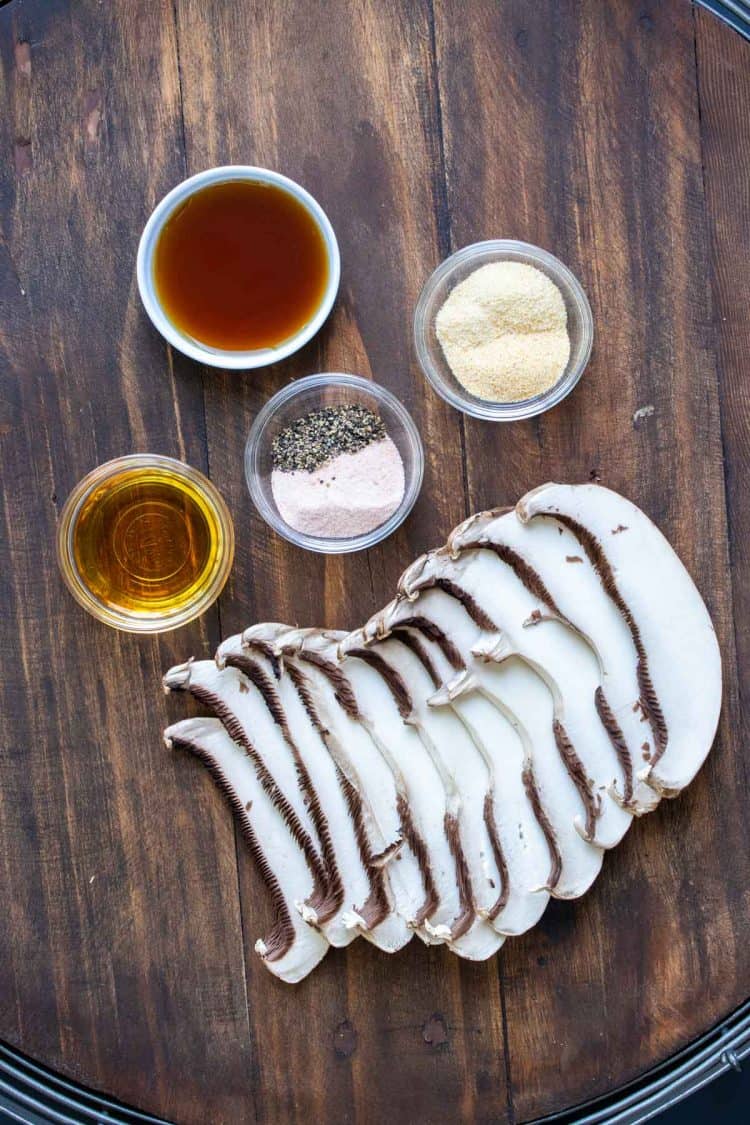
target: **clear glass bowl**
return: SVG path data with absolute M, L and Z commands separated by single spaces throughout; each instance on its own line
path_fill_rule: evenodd
M 135 454 L 112 460 L 96 468 L 78 483 L 64 505 L 57 531 L 57 555 L 63 578 L 71 593 L 81 606 L 100 621 L 122 631 L 145 634 L 165 632 L 183 625 L 194 619 L 210 607 L 222 591 L 231 569 L 234 557 L 234 531 L 231 516 L 223 499 L 212 483 L 201 473 L 188 465 L 169 457 L 149 454 Z M 193 591 L 189 601 L 173 609 L 130 610 L 108 604 L 96 596 L 84 581 L 76 564 L 74 548 L 74 535 L 78 518 L 88 497 L 106 481 L 130 470 L 139 471 L 148 470 L 150 479 L 162 477 L 168 482 L 176 476 L 186 481 L 197 496 L 216 542 L 215 558 L 209 571 L 201 578 L 200 585 Z
M 511 240 L 491 240 L 470 245 L 447 258 L 428 279 L 419 298 L 414 315 L 414 341 L 419 362 L 426 377 L 438 394 L 457 409 L 476 418 L 493 421 L 516 421 L 537 415 L 560 403 L 577 384 L 589 360 L 593 342 L 593 317 L 587 297 L 577 279 L 565 265 L 547 251 L 527 243 Z M 435 317 L 453 288 L 482 265 L 499 261 L 516 261 L 534 266 L 547 275 L 560 289 L 566 306 L 571 349 L 569 361 L 561 377 L 553 387 L 541 394 L 528 399 L 512 402 L 495 402 L 476 397 L 465 389 L 450 370 L 435 331 Z
M 424 455 L 420 437 L 412 418 L 398 399 L 383 387 L 367 379 L 344 373 L 314 374 L 287 385 L 267 402 L 257 416 L 250 431 L 245 450 L 245 474 L 251 497 L 258 511 L 270 526 L 287 540 L 305 549 L 327 554 L 348 553 L 368 548 L 386 538 L 405 520 L 417 498 L 423 481 Z M 403 461 L 405 478 L 404 495 L 397 509 L 386 521 L 370 531 L 347 538 L 325 538 L 298 532 L 282 519 L 274 500 L 271 485 L 272 463 L 272 442 L 278 433 L 301 416 L 326 407 L 360 404 L 379 414 Z

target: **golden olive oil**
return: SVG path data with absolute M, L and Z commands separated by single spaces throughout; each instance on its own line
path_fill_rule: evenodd
M 127 613 L 170 614 L 178 612 L 198 598 L 215 576 L 220 561 L 217 554 L 227 546 L 216 512 L 196 485 L 184 476 L 168 469 L 127 468 L 102 480 L 86 497 L 76 518 L 72 539 L 72 555 L 80 580 L 93 596 L 110 609 Z

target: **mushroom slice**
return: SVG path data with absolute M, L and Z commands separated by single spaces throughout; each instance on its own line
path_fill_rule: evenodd
M 394 602 L 368 623 L 363 631 L 371 644 L 383 632 L 408 645 L 423 664 L 436 691 L 428 701 L 431 706 L 448 705 L 460 719 L 483 758 L 488 772 L 488 789 L 485 795 L 483 817 L 491 840 L 500 877 L 499 893 L 487 916 L 496 930 L 507 936 L 522 934 L 536 923 L 546 907 L 550 896 L 547 887 L 554 879 L 553 872 L 559 861 L 555 847 L 551 847 L 534 810 L 540 803 L 534 780 L 530 748 L 498 706 L 483 695 L 480 687 L 451 699 L 449 691 L 439 689 L 466 667 L 453 641 L 432 621 L 420 613 L 420 607 L 402 599 Z
M 553 697 L 548 685 L 531 665 L 509 647 L 501 650 L 497 637 L 480 660 L 472 652 L 483 634 L 463 602 L 443 589 L 429 589 L 411 592 L 411 610 L 432 621 L 451 641 L 460 654 L 465 667 L 433 702 L 445 703 L 459 698 L 462 694 L 478 691 L 498 707 L 514 727 L 530 755 L 531 770 L 522 777 L 537 818 L 553 854 L 552 872 L 547 888 L 554 897 L 573 898 L 584 893 L 595 879 L 602 864 L 602 849 L 585 839 L 586 799 L 587 788 L 577 773 L 577 765 L 565 757 L 569 747 L 563 744 L 557 731 Z M 402 590 L 411 589 L 410 570 L 402 577 Z M 424 563 L 423 559 L 414 564 L 414 577 Z
M 243 646 L 241 637 L 237 634 L 223 642 L 217 651 L 216 662 L 219 667 L 232 666 L 257 685 L 284 739 L 298 763 L 298 772 L 325 863 L 332 897 L 337 905 L 337 913 L 331 920 L 331 925 L 337 920 L 351 939 L 368 929 L 377 917 L 378 902 L 377 887 L 382 877 L 368 862 L 366 844 L 351 808 L 351 796 L 347 794 L 347 783 L 329 754 L 313 716 L 308 712 L 289 675 L 281 672 L 277 661 L 272 660 L 262 643 L 257 646 Z
M 404 725 L 389 688 L 375 672 L 355 661 L 339 662 L 339 642 L 346 635 L 306 630 L 298 651 L 302 658 L 317 658 L 319 666 L 334 665 L 340 669 L 353 693 L 358 719 L 389 768 L 395 783 L 402 834 L 418 862 L 425 896 L 410 922 L 422 939 L 428 942 L 434 941 L 424 922 L 448 923 L 456 916 L 457 898 L 452 858 L 447 861 L 451 873 L 445 876 L 445 884 L 449 889 L 448 901 L 439 893 L 441 869 L 436 870 L 428 843 L 435 825 L 439 837 L 443 835 L 442 823 L 435 811 L 443 787 L 415 732 Z M 423 820 L 419 813 L 425 808 L 429 810 L 428 822 Z M 397 851 L 392 862 L 400 863 Z
M 167 747 L 192 752 L 204 763 L 231 806 L 262 877 L 272 897 L 277 918 L 270 933 L 256 942 L 255 949 L 271 973 L 288 983 L 297 983 L 311 972 L 328 951 L 329 944 L 320 932 L 305 922 L 297 907 L 314 896 L 315 886 L 307 858 L 292 834 L 278 807 L 260 781 L 256 770 L 246 751 L 231 738 L 223 724 L 215 718 L 193 718 L 176 723 L 165 730 L 164 737 Z
M 622 769 L 612 793 L 636 816 L 652 810 L 659 803 L 658 793 L 635 777 L 636 765 L 650 749 L 650 734 L 644 734 L 643 715 L 639 705 L 640 691 L 636 674 L 637 655 L 629 629 L 620 613 L 605 592 L 591 562 L 571 532 L 556 521 L 540 518 L 523 525 L 512 509 L 478 513 L 452 531 L 447 545 L 453 559 L 478 549 L 493 553 L 510 566 L 538 603 L 523 626 L 527 628 L 539 626 L 541 633 L 550 618 L 570 625 L 589 642 L 600 664 L 601 685 L 596 686 L 594 704 Z
M 546 485 L 529 492 L 517 505 L 518 518 L 525 524 L 539 517 L 552 517 L 571 531 L 596 572 L 606 592 L 628 626 L 637 654 L 637 674 L 640 687 L 640 704 L 653 729 L 655 746 L 649 762 L 638 775 L 664 796 L 674 796 L 691 781 L 707 756 L 715 735 L 721 704 L 721 659 L 714 630 L 701 596 L 672 547 L 645 514 L 623 497 L 599 485 Z
M 383 739 L 397 738 L 398 725 L 408 724 L 415 732 L 441 783 L 440 789 L 433 787 L 429 795 L 430 802 L 439 801 L 437 823 L 426 807 L 427 795 L 419 792 L 421 782 L 430 776 L 425 768 L 420 779 L 418 763 L 425 760 L 410 742 L 403 740 L 404 764 L 407 769 L 410 746 L 414 764 L 410 773 L 409 797 L 430 851 L 431 863 L 441 896 L 456 912 L 446 935 L 443 926 L 435 926 L 436 936 L 444 937 L 455 952 L 469 959 L 483 960 L 498 950 L 505 938 L 486 920 L 502 893 L 502 882 L 484 815 L 484 805 L 488 789 L 488 769 L 464 728 L 450 712 L 435 712 L 426 705 L 434 686 L 424 666 L 409 647 L 392 638 L 369 646 L 364 630 L 349 634 L 340 645 L 348 675 L 356 674 L 362 685 L 363 707 L 367 692 L 371 693 L 371 720 L 378 728 L 387 714 L 396 722 L 383 727 Z M 349 672 L 351 665 L 364 665 L 376 675 L 366 680 L 364 668 Z M 378 678 L 385 690 L 378 696 L 373 695 Z
M 387 952 L 395 952 L 408 942 L 414 933 L 414 926 L 425 899 L 425 888 L 419 862 L 408 841 L 402 820 L 403 812 L 390 768 L 360 721 L 356 700 L 347 679 L 337 666 L 304 644 L 306 635 L 316 630 L 288 630 L 277 637 L 275 647 L 284 671 L 291 675 L 317 718 L 327 749 L 346 780 L 361 811 L 362 830 L 366 836 L 370 860 L 381 874 L 378 918 L 363 936 Z M 242 637 L 252 644 L 253 629 Z
M 601 682 L 599 663 L 589 644 L 568 625 L 556 620 L 545 623 L 544 629 L 524 627 L 539 611 L 539 599 L 504 560 L 489 552 L 466 552 L 454 560 L 447 550 L 428 553 L 402 575 L 400 590 L 407 598 L 433 589 L 438 598 L 449 596 L 473 622 L 477 633 L 472 651 L 483 660 L 514 652 L 525 660 L 547 684 L 554 702 L 553 734 L 560 754 L 581 797 L 584 819 L 576 821 L 586 838 L 606 849 L 619 843 L 633 817 L 611 794 L 615 782 L 623 783 L 622 767 L 595 706 L 596 691 Z
M 313 895 L 300 906 L 307 921 L 324 928 L 336 915 L 336 902 L 331 897 L 328 875 L 315 838 L 313 825 L 299 787 L 295 766 L 274 725 L 256 688 L 235 668 L 218 669 L 214 661 L 193 661 L 172 668 L 163 677 L 165 691 L 187 691 L 212 712 L 251 761 L 260 784 L 277 809 L 307 860 L 313 880 Z M 332 924 L 329 940 L 331 944 L 347 944 L 352 937 L 343 925 Z
M 548 840 L 555 858 L 548 889 L 555 898 L 575 898 L 585 893 L 599 874 L 604 851 L 585 839 L 576 824 L 580 807 L 579 794 L 563 761 L 553 732 L 554 720 L 553 700 L 546 684 L 522 658 L 511 654 L 498 663 L 474 664 L 472 669 L 459 676 L 445 689 L 451 699 L 476 689 L 479 684 L 485 697 L 495 704 L 514 727 L 525 746 L 532 767 L 522 777 L 538 821 Z
M 430 943 L 445 941 L 458 953 L 473 959 L 482 959 L 500 946 L 495 936 L 479 942 L 476 933 L 470 933 L 476 921 L 473 891 L 466 881 L 470 875 L 458 831 L 455 814 L 449 811 L 442 767 L 438 768 L 412 721 L 413 705 L 410 692 L 399 673 L 380 652 L 370 650 L 363 632 L 356 632 L 343 639 L 339 648 L 344 657 L 341 664 L 355 692 L 363 719 L 374 740 L 388 758 L 402 797 L 409 809 L 412 827 L 419 839 L 424 860 L 425 881 L 430 893 L 421 920 L 424 926 L 417 932 Z

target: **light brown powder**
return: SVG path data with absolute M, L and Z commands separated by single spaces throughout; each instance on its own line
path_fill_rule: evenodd
M 436 316 L 436 333 L 449 367 L 459 382 L 473 395 L 488 401 L 512 402 L 530 398 L 549 389 L 557 383 L 567 366 L 570 350 L 565 304 L 559 288 L 541 271 L 525 263 L 506 261 L 490 263 L 478 268 L 452 290 Z

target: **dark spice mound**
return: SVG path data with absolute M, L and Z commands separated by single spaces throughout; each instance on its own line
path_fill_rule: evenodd
M 275 469 L 289 472 L 297 470 L 312 472 L 325 462 L 342 453 L 353 453 L 376 441 L 384 439 L 387 435 L 382 419 L 368 408 L 358 404 L 326 408 L 306 414 L 281 431 L 272 441 L 272 462 Z

